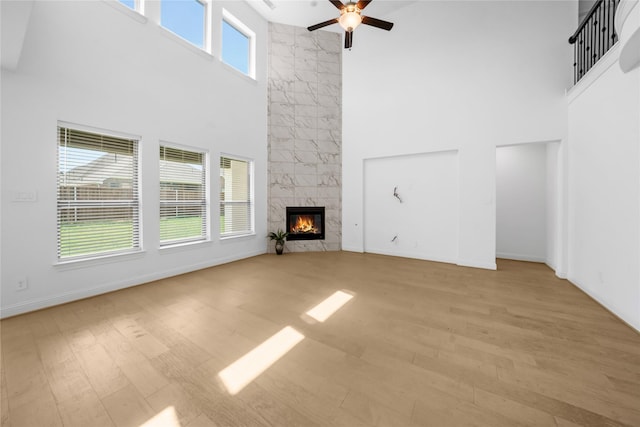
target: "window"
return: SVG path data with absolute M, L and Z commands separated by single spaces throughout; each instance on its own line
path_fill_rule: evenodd
M 255 68 L 254 64 L 255 50 L 255 33 L 234 17 L 225 10 L 223 10 L 222 35 L 222 50 L 221 57 L 223 62 L 235 68 L 239 71 L 255 79 Z
M 136 1 L 134 0 L 119 0 L 119 2 L 125 5 L 131 9 L 134 10 L 136 10 Z
M 250 234 L 254 232 L 252 181 L 252 162 L 225 157 L 220 157 L 220 233 L 222 237 L 237 235 Z
M 59 126 L 58 131 L 57 227 L 57 251 L 59 260 L 66 260 L 87 258 L 105 254 L 136 251 L 140 249 L 138 175 L 138 140 L 96 133 Z
M 205 30 L 206 26 L 205 17 L 205 5 L 204 1 L 196 0 L 161 0 L 161 25 L 199 48 L 205 49 Z
M 186 150 L 169 146 L 160 145 L 160 245 L 163 246 L 191 241 L 206 240 L 208 236 L 207 230 L 208 206 L 207 187 L 206 183 L 207 169 L 206 153 L 201 151 Z

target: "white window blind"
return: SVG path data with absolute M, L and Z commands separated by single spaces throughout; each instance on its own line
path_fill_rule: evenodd
M 58 127 L 57 229 L 58 233 L 57 251 L 59 260 L 91 257 L 104 254 L 135 251 L 140 249 L 138 176 L 138 140 L 117 137 L 62 127 Z
M 206 153 L 175 148 L 160 145 L 160 244 L 163 246 L 191 241 L 206 240 L 208 235 L 207 231 L 208 205 L 206 182 Z
M 252 182 L 252 163 L 248 161 L 235 159 L 226 157 L 220 157 L 220 233 L 222 237 L 227 236 L 247 234 L 253 233 L 254 229 L 253 206 L 253 200 L 251 184 Z

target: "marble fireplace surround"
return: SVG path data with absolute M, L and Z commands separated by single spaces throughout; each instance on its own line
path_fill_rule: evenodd
M 268 129 L 268 220 L 269 232 L 286 228 L 286 206 L 325 206 L 325 240 L 311 240 L 286 241 L 285 252 L 332 251 L 341 250 L 341 193 L 342 175 L 341 171 L 342 135 L 342 78 L 341 73 L 342 43 L 340 34 L 323 31 L 310 32 L 306 29 L 282 24 L 269 23 Z M 273 245 L 268 245 L 270 252 L 274 252 Z

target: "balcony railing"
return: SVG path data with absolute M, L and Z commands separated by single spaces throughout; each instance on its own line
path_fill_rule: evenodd
M 569 43 L 574 45 L 574 83 L 578 82 L 593 66 L 616 42 L 618 37 L 615 31 L 615 27 L 614 23 L 616 8 L 620 0 L 598 0 L 583 20 L 576 31 L 569 39 Z

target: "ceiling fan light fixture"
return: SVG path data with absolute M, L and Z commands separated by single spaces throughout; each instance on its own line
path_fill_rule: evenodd
M 342 10 L 341 16 L 338 21 L 341 26 L 345 31 L 352 32 L 357 26 L 361 24 L 362 20 L 362 16 L 360 15 L 360 11 L 355 4 L 347 4 Z
M 351 49 L 353 41 L 353 30 L 361 24 L 378 28 L 389 31 L 393 28 L 394 23 L 366 16 L 362 16 L 361 11 L 365 9 L 372 0 L 361 0 L 357 1 L 351 0 L 345 4 L 340 0 L 330 0 L 328 1 L 340 11 L 340 16 L 311 26 L 307 27 L 307 31 L 314 31 L 336 23 L 337 23 L 345 30 L 344 45 L 345 49 Z

